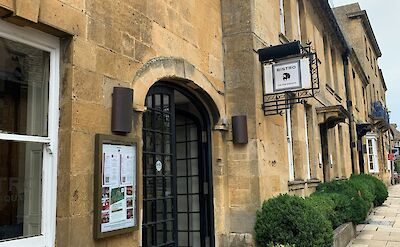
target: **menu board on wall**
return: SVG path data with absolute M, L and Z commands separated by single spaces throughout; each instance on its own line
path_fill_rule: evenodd
M 97 179 L 95 179 L 95 195 L 94 236 L 97 239 L 128 232 L 137 229 L 137 147 L 135 142 L 129 142 L 126 138 L 100 135 L 96 135 L 96 167 L 95 171 Z

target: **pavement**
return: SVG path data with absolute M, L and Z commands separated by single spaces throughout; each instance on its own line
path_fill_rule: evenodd
M 381 206 L 373 209 L 366 221 L 365 224 L 361 224 L 357 226 L 357 237 L 347 247 L 400 247 L 400 185 L 396 185 L 389 187 L 389 196 L 385 203 Z

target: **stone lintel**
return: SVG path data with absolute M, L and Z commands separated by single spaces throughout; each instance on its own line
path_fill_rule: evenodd
M 332 106 L 328 106 L 322 107 L 316 109 L 318 116 L 318 123 L 319 125 L 324 124 L 328 127 L 326 128 L 332 128 L 336 126 L 336 125 L 340 123 L 344 123 L 349 116 L 349 112 L 341 105 L 336 105 Z

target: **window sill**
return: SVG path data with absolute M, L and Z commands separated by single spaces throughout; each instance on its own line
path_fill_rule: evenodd
M 288 185 L 289 191 L 293 191 L 300 190 L 305 188 L 305 183 L 307 183 L 303 180 L 295 180 L 291 181 L 288 181 Z
M 310 178 L 312 179 L 307 180 L 307 185 L 309 188 L 313 188 L 318 186 L 321 182 L 321 180 L 314 178 Z

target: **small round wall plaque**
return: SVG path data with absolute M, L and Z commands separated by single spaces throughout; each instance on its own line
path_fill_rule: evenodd
M 162 165 L 163 166 L 162 162 L 159 160 L 157 160 L 155 165 L 156 167 L 156 169 L 159 173 L 162 169 Z

